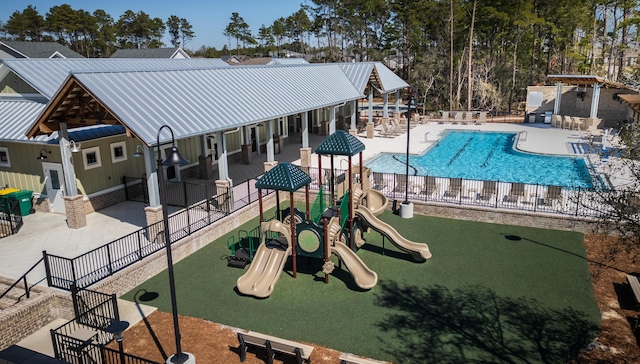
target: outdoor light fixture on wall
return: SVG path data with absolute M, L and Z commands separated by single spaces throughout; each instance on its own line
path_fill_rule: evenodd
M 142 145 L 138 145 L 136 146 L 136 150 L 133 154 L 133 156 L 137 158 L 137 157 L 141 157 L 145 154 L 144 153 Z
M 51 151 L 48 151 L 43 148 L 40 151 L 39 156 L 35 159 L 39 160 L 43 160 L 49 158 L 43 153 L 50 154 L 51 154 Z
M 81 144 L 76 142 L 72 140 L 69 143 L 69 147 L 71 151 L 71 152 L 76 153 L 81 151 Z

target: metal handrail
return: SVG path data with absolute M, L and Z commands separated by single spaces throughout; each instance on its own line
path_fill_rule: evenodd
M 0 300 L 4 297 L 14 288 L 22 281 L 24 281 L 25 294 L 18 297 L 18 303 L 22 297 L 25 296 L 28 298 L 30 298 L 29 292 L 32 287 L 46 279 L 46 277 L 44 277 L 33 285 L 28 287 L 26 276 L 41 263 L 44 261 L 44 255 L 25 273 L 19 278 L 6 290 L 0 295 Z

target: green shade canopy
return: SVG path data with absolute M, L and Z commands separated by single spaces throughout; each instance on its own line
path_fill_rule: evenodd
M 323 155 L 336 155 L 353 156 L 363 151 L 365 148 L 364 144 L 354 136 L 342 130 L 338 130 L 319 144 L 315 151 L 316 154 Z
M 293 192 L 311 183 L 311 178 L 297 166 L 289 163 L 280 163 L 263 175 L 256 183 L 255 187 L 259 189 L 270 189 L 280 191 L 286 191 Z

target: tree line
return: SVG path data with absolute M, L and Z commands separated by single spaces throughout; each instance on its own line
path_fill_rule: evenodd
M 103 10 L 99 9 L 91 13 L 81 9 L 76 10 L 67 4 L 53 6 L 43 17 L 34 6 L 29 5 L 22 11 L 15 11 L 3 25 L 0 29 L 5 34 L 7 38 L 19 41 L 54 41 L 64 45 L 87 57 L 110 57 L 113 52 L 118 49 L 158 48 L 164 46 L 162 39 L 167 31 L 173 47 L 182 47 L 196 36 L 188 19 L 172 15 L 165 21 L 157 17 L 152 17 L 143 11 L 134 12 L 130 10 L 125 11 L 117 20 Z
M 547 74 L 595 74 L 614 81 L 638 85 L 640 76 L 636 63 L 639 15 L 637 0 L 308 0 L 297 12 L 277 19 L 253 32 L 239 13 L 233 12 L 222 34 L 229 40 L 221 51 L 206 45 L 193 52 L 196 56 L 209 57 L 236 54 L 250 57 L 273 54 L 286 49 L 308 55 L 316 62 L 381 61 L 415 87 L 419 102 L 429 109 L 489 109 L 512 111 L 523 108 L 527 85 L 544 83 Z M 142 12 L 127 11 L 116 20 L 102 10 L 97 10 L 92 14 L 62 5 L 54 7 L 43 17 L 30 5 L 23 11 L 15 11 L 1 29 L 12 38 L 23 40 L 56 40 L 89 57 L 107 57 L 117 48 L 161 47 L 163 33 L 168 30 L 173 46 L 183 46 L 195 36 L 187 19 L 171 16 L 166 22 Z
M 229 38 L 228 50 L 235 46 L 237 54 L 263 54 L 285 48 L 301 53 L 314 55 L 317 61 L 333 62 L 381 60 L 415 87 L 420 101 L 430 109 L 498 109 L 511 111 L 523 106 L 528 85 L 544 83 L 547 74 L 596 74 L 610 80 L 632 84 L 640 84 L 635 60 L 638 36 L 637 25 L 640 21 L 637 0 L 446 0 L 313 0 L 291 15 L 277 19 L 270 25 L 263 25 L 253 34 L 239 13 L 233 13 L 223 35 Z M 204 47 L 197 51 L 204 54 L 211 49 Z

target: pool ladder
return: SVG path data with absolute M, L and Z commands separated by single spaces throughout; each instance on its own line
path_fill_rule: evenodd
M 528 134 L 526 130 L 525 130 L 518 132 L 518 142 L 522 141 L 526 142 Z

